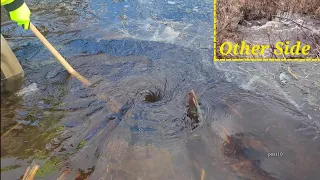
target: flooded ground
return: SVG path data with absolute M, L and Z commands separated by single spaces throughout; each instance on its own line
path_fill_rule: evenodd
M 3 18 L 1 30 L 12 46 L 25 71 L 25 80 L 24 89 L 17 94 L 9 96 L 3 95 L 1 103 L 1 179 L 19 179 L 31 163 L 37 163 L 41 167 L 37 174 L 37 179 L 62 179 L 62 175 L 67 179 L 119 180 L 124 179 L 191 179 L 241 179 L 319 179 L 320 162 L 320 104 L 319 100 L 320 90 L 320 63 L 212 63 L 212 1 L 184 1 L 106 1 L 96 0 L 59 2 L 29 0 L 29 5 L 33 15 L 33 22 L 46 36 L 77 71 L 93 83 L 90 88 L 83 87 L 79 81 L 71 77 L 40 42 L 29 32 L 25 32 Z M 200 125 L 194 129 L 190 127 L 187 111 L 188 92 L 192 89 L 197 93 L 202 113 Z M 288 71 L 289 66 L 299 79 L 292 78 Z

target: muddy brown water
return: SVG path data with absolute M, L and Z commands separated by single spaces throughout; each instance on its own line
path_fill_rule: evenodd
M 204 179 L 318 179 L 320 166 L 319 113 L 319 103 L 316 98 L 319 92 L 318 87 L 307 88 L 308 94 L 303 94 L 289 85 L 283 86 L 273 82 L 284 64 L 276 63 L 255 64 L 251 63 L 228 63 L 218 64 L 212 62 L 211 32 L 212 22 L 205 17 L 209 14 L 192 11 L 193 6 L 177 2 L 176 6 L 154 2 L 138 1 L 131 4 L 125 1 L 112 2 L 116 12 L 120 13 L 125 5 L 130 5 L 128 9 L 128 26 L 124 26 L 120 19 L 115 20 L 119 14 L 109 14 L 104 11 L 100 0 L 81 3 L 77 1 L 68 2 L 66 6 L 69 10 L 59 7 L 52 11 L 57 2 L 45 5 L 32 0 L 35 16 L 35 24 L 46 21 L 42 30 L 74 68 L 94 84 L 86 89 L 75 79 L 69 76 L 37 39 L 19 40 L 10 40 L 15 47 L 15 53 L 24 67 L 26 75 L 24 88 L 35 82 L 38 90 L 21 95 L 1 96 L 1 136 L 7 133 L 1 140 L 1 179 L 19 179 L 32 162 L 41 166 L 36 179 L 57 179 L 63 174 L 69 179 L 92 179 L 96 180 L 123 179 L 191 179 L 201 179 L 202 171 L 206 171 Z M 196 130 L 189 127 L 187 115 L 188 91 L 195 90 L 199 100 L 203 118 Z M 294 65 L 300 69 L 309 74 L 308 80 L 317 80 L 317 64 Z M 23 32 L 9 24 L 2 30 L 12 37 L 23 34 Z M 188 6 L 192 13 L 188 13 L 185 21 L 182 13 Z M 301 108 L 294 103 L 303 103 L 306 98 L 310 101 Z M 209 9 L 203 4 L 197 2 L 198 8 Z M 77 22 L 84 23 L 86 27 L 78 28 Z M 153 14 L 157 14 L 160 18 L 151 20 Z M 287 90 L 292 90 L 291 96 L 283 92 Z M 228 135 L 233 138 L 226 145 Z M 134 10 L 129 8 L 139 4 Z M 156 93 L 156 98 L 149 98 Z M 277 87 L 276 91 L 270 87 Z

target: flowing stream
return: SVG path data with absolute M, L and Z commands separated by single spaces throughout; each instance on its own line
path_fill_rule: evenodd
M 63 174 L 68 179 L 92 179 L 96 180 L 123 179 L 191 179 L 220 179 L 315 179 L 319 178 L 320 140 L 320 67 L 318 62 L 296 63 L 270 62 L 242 63 L 229 62 L 221 63 L 212 61 L 213 51 L 212 46 L 213 38 L 212 1 L 148 1 L 144 0 L 130 1 L 122 0 L 104 1 L 100 0 L 70 1 L 61 1 L 29 0 L 27 2 L 32 12 L 32 21 L 74 68 L 94 84 L 86 89 L 77 79 L 70 76 L 43 45 L 29 32 L 24 32 L 6 19 L 2 18 L 1 32 L 8 40 L 25 71 L 25 82 L 20 92 L 14 95 L 2 95 L 1 106 L 1 179 L 19 179 L 32 162 L 41 166 L 36 179 L 57 179 Z M 192 88 L 196 92 L 202 112 L 201 124 L 195 129 L 190 128 L 187 115 L 187 106 L 188 94 Z M 247 25 L 241 26 L 240 30 L 246 40 L 255 43 L 262 43 L 267 39 L 254 37 L 263 37 L 257 29 L 268 26 L 264 23 L 257 26 Z M 228 147 L 228 143 L 235 143 L 237 153 Z M 296 74 L 297 79 L 289 73 L 288 67 Z M 316 20 L 304 20 L 316 24 Z M 251 36 L 245 36 L 249 32 Z

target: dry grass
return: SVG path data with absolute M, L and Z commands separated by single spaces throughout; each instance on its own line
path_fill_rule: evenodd
M 265 18 L 271 19 L 273 14 L 274 16 L 278 11 L 283 12 L 293 12 L 308 15 L 314 16 L 319 18 L 320 16 L 319 12 L 320 2 L 319 0 L 237 0 L 241 2 L 241 9 L 244 14 L 244 18 L 247 20 L 251 20 Z
M 239 0 L 231 0 L 227 1 L 223 0 L 217 0 L 217 9 L 216 7 L 217 13 L 217 46 L 221 45 L 224 41 L 232 39 L 234 40 L 238 38 L 236 34 L 237 27 L 239 23 L 243 18 L 243 14 L 240 9 L 241 9 L 241 4 Z
M 285 12 L 298 13 L 303 15 L 310 16 L 316 18 L 320 18 L 320 0 L 227 0 L 217 0 L 217 49 L 223 42 L 228 41 L 238 42 L 242 39 L 237 32 L 238 25 L 245 21 L 264 19 L 270 20 L 279 12 Z M 219 58 L 219 52 L 218 55 Z
M 204 180 L 205 176 L 205 171 L 206 170 L 202 169 L 201 180 Z

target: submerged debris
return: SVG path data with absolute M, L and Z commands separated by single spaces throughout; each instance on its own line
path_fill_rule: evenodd
M 229 107 L 232 112 L 233 113 L 240 117 L 241 119 L 242 117 L 242 116 L 240 112 L 226 101 L 227 100 L 222 100 L 222 102 L 223 102 Z
M 247 159 L 249 158 L 247 154 L 247 152 L 251 152 L 264 153 L 268 151 L 268 149 L 264 146 L 262 142 L 257 140 L 251 135 L 249 134 L 237 133 L 233 135 L 227 135 L 225 142 L 223 144 L 223 148 L 224 154 L 228 156 L 229 157 L 233 157 L 239 159 Z
M 227 135 L 225 142 L 223 144 L 223 153 L 227 156 L 237 161 L 231 165 L 231 169 L 236 172 L 246 177 L 250 177 L 254 179 L 276 179 L 267 172 L 260 167 L 260 160 L 256 158 L 254 154 L 266 153 L 268 150 L 260 141 L 256 140 L 253 136 L 250 136 L 247 134 L 238 133 L 233 135 Z
M 189 117 L 191 121 L 192 126 L 197 127 L 199 122 L 200 122 L 201 117 L 201 113 L 199 104 L 197 100 L 196 94 L 195 94 L 194 90 L 191 90 L 188 94 L 188 106 L 187 117 Z
M 79 169 L 77 173 L 77 178 L 76 176 L 75 180 L 85 180 L 92 174 L 95 169 L 95 166 L 92 167 L 87 169 L 89 170 L 87 172 L 83 171 L 85 170 Z

